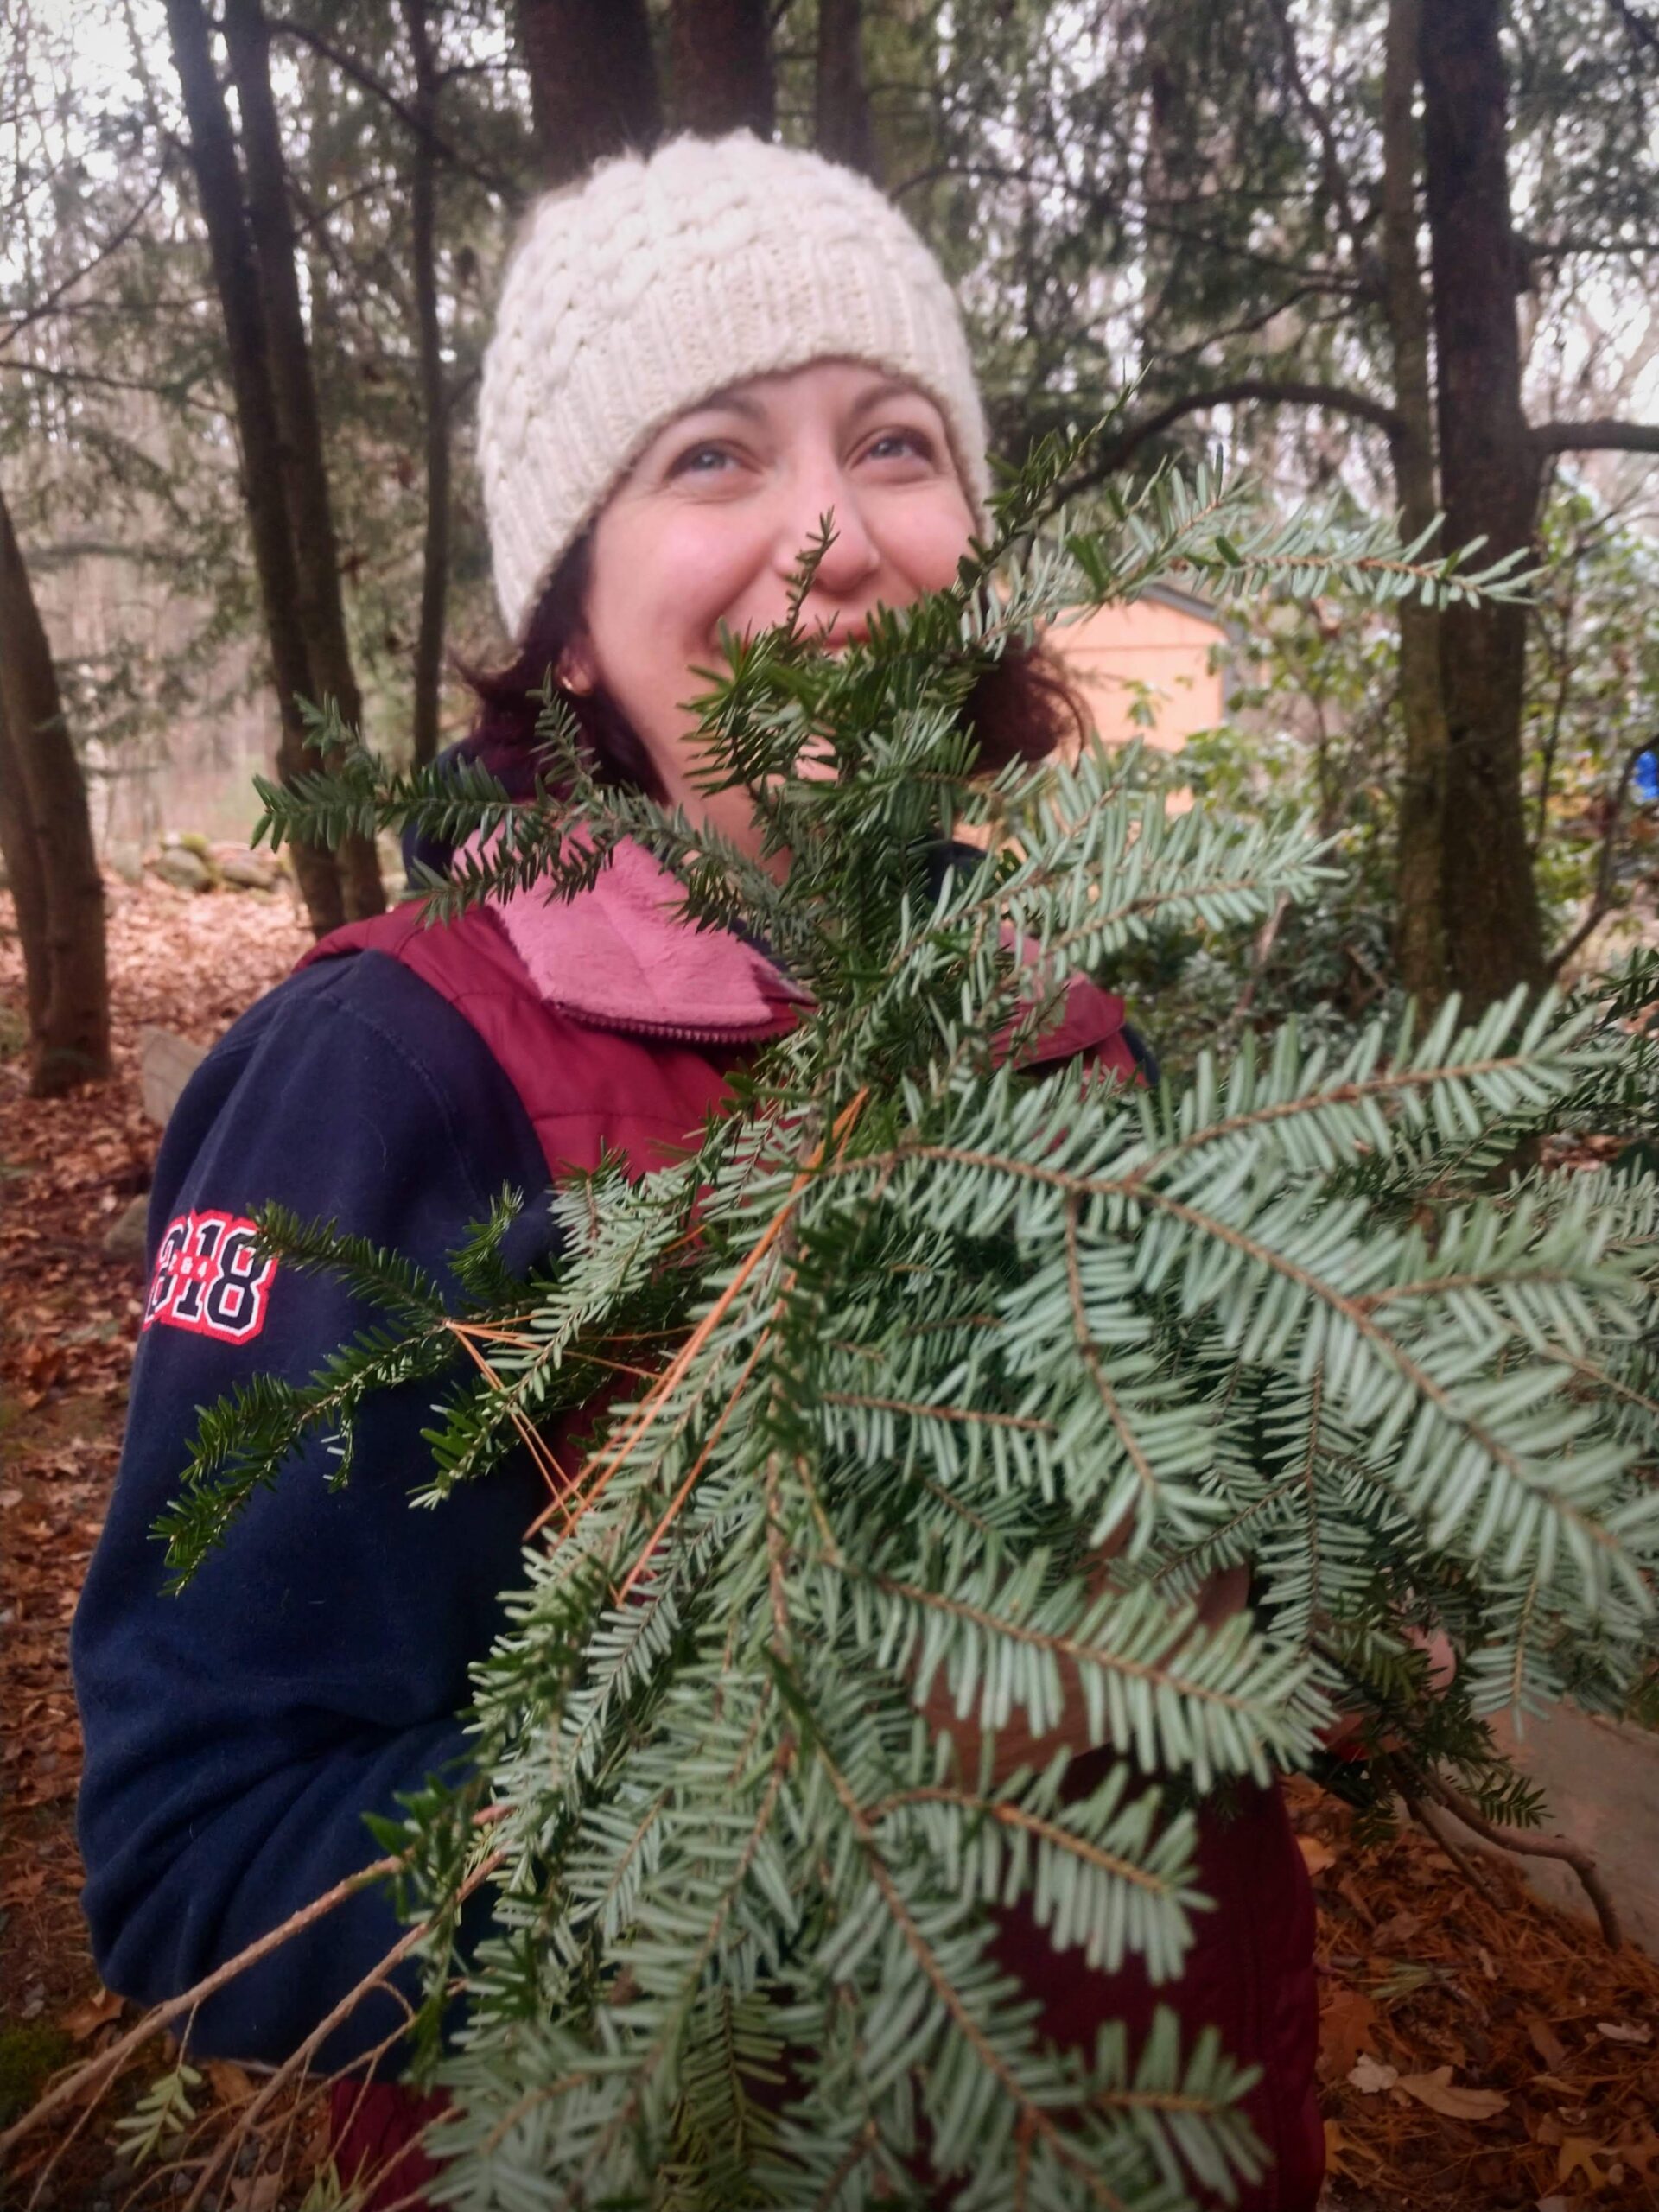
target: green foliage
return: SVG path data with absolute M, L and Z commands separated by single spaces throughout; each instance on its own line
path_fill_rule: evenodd
M 1109 2026 L 1090 2052 L 1054 2050 L 989 1946 L 997 1909 L 1026 1898 L 1062 1974 L 1141 1958 L 1157 1983 L 1178 1982 L 1196 1912 L 1192 1800 L 1308 1762 L 1339 1711 L 1395 1740 L 1400 1776 L 1438 1762 L 1485 1803 L 1514 1802 L 1482 1716 L 1564 1692 L 1616 1709 L 1649 1666 L 1659 1506 L 1651 1487 L 1652 1177 L 1494 1175 L 1490 1133 L 1546 1128 L 1623 1065 L 1624 1033 L 1592 1007 L 1510 1001 L 1473 1023 L 1374 1015 L 1333 1044 L 1287 1022 L 1149 1093 L 1040 1063 L 1065 988 L 1171 929 L 1251 930 L 1327 888 L 1326 850 L 1308 823 L 1166 811 L 1131 754 L 976 777 L 959 709 L 984 661 L 1058 610 L 1177 571 L 1222 585 L 1459 592 L 1455 569 L 1408 564 L 1368 532 L 1325 549 L 1316 524 L 1254 524 L 1236 493 L 1173 475 L 1027 542 L 1074 448 L 1058 447 L 1001 504 L 996 556 L 832 659 L 789 626 L 740 644 L 703 702 L 707 787 L 749 791 L 763 850 L 753 858 L 647 801 L 595 790 L 571 753 L 549 769 L 562 809 L 508 812 L 497 791 L 393 779 L 363 755 L 333 785 L 265 795 L 274 836 L 369 823 L 406 800 L 486 834 L 442 913 L 550 868 L 570 889 L 632 836 L 677 872 L 689 918 L 760 936 L 817 1001 L 813 1014 L 759 1057 L 690 1160 L 632 1183 L 613 1165 L 559 1195 L 563 1247 L 547 1281 L 516 1296 L 494 1382 L 451 1395 L 434 1494 L 499 1447 L 505 1404 L 537 1417 L 586 1396 L 615 1338 L 664 1340 L 651 1378 L 606 1421 L 477 1676 L 475 1779 L 410 1810 L 411 1896 L 435 1912 L 428 2026 L 457 1967 L 470 1986 L 467 2023 L 439 2070 L 457 2100 L 443 2189 L 455 2205 L 822 2206 L 920 2200 L 912 2167 L 923 2132 L 963 2208 L 1115 2203 L 1166 2212 L 1260 2171 L 1236 2064 L 1166 2012 L 1141 2050 Z M 274 1471 L 302 1393 L 208 1415 L 199 1465 Z M 494 1929 L 470 1959 L 454 1956 L 458 1894 L 483 1849 L 468 1815 L 490 1801 Z M 404 1355 L 378 1337 L 346 1349 L 317 1386 L 333 1407 L 442 1333 L 425 1307 Z M 391 1261 L 320 1236 L 313 1258 L 410 1297 Z M 1004 1771 L 995 1740 L 1019 1724 L 1050 1740 L 1040 1770 Z M 1253 1604 L 1217 1622 L 1198 1604 L 1229 1567 L 1249 1570 Z M 1459 1675 L 1437 1697 L 1413 1638 L 1435 1626 L 1452 1642 Z M 477 1317 L 488 1316 L 493 1221 L 475 1238 Z M 1084 1745 L 1118 1755 L 1087 1790 L 1071 1762 Z M 940 846 L 965 829 L 987 846 L 941 868 Z
M 116 2123 L 115 2135 L 122 2157 L 132 2166 L 142 2166 L 175 2145 L 197 2114 L 191 2094 L 200 2087 L 202 2076 L 195 2069 L 183 2063 L 156 2078 L 141 2095 L 130 2113 Z

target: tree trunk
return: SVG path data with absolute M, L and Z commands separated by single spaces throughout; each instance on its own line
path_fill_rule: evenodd
M 300 612 L 299 588 L 284 498 L 282 443 L 268 365 L 264 310 L 243 202 L 242 183 L 229 118 L 213 61 L 208 26 L 200 0 L 165 0 L 170 41 L 188 124 L 188 148 L 226 328 L 229 367 L 241 456 L 244 495 L 265 619 L 280 718 L 279 772 L 285 781 L 316 765 L 307 751 L 299 702 L 316 696 Z M 292 848 L 296 877 L 314 931 L 321 937 L 346 918 L 340 874 L 331 854 L 298 842 Z
M 12 741 L 3 696 L 0 693 L 0 855 L 13 899 L 16 928 L 23 957 L 26 1021 L 32 1054 L 35 1039 L 42 1034 L 49 995 L 48 957 L 47 951 L 46 893 L 40 857 L 24 794 L 22 761 Z
M 1541 465 L 1522 410 L 1520 350 L 1515 302 L 1516 255 L 1510 224 L 1506 163 L 1507 96 L 1499 38 L 1503 0 L 1435 0 L 1423 10 L 1420 56 L 1425 100 L 1425 169 L 1433 277 L 1439 442 L 1446 543 L 1457 547 L 1483 537 L 1482 563 L 1530 543 L 1541 487 Z M 1546 977 L 1540 918 L 1525 832 L 1522 739 L 1526 610 L 1502 605 L 1448 609 L 1442 617 L 1442 677 L 1448 737 L 1442 853 L 1446 961 L 1451 979 L 1475 1011 L 1521 983 L 1540 985 Z
M 1400 425 L 1390 440 L 1403 535 L 1414 539 L 1432 524 L 1438 511 L 1429 354 L 1429 315 L 1418 257 L 1417 136 L 1413 113 L 1423 0 L 1390 0 L 1387 27 L 1382 103 L 1382 247 L 1386 309 L 1394 356 L 1395 403 Z M 1401 787 L 1397 874 L 1397 956 L 1404 987 L 1427 1008 L 1439 1003 L 1447 987 L 1442 863 L 1447 731 L 1441 684 L 1440 613 L 1414 601 L 1402 604 L 1399 616 L 1401 700 L 1405 734 L 1405 758 Z
M 247 190 L 248 229 L 257 274 L 283 463 L 283 493 L 315 704 L 334 700 L 346 728 L 361 735 L 363 707 L 351 655 L 341 591 L 339 554 L 315 391 L 296 265 L 296 251 L 279 128 L 270 79 L 269 34 L 259 0 L 224 0 L 224 32 L 240 111 Z M 385 911 L 385 894 L 372 842 L 353 836 L 343 841 L 337 855 L 346 914 L 352 920 Z
M 682 128 L 709 137 L 746 127 L 765 140 L 772 136 L 777 120 L 767 0 L 671 0 L 670 13 L 671 71 L 676 118 Z
M 6 787 L 0 806 L 0 832 L 17 899 L 17 918 L 26 969 L 33 1096 L 55 1096 L 111 1072 L 104 893 L 94 848 L 84 777 L 69 736 L 49 646 L 3 497 L 0 497 L 0 777 Z
M 861 0 L 819 0 L 815 79 L 815 143 L 817 150 L 828 158 L 854 168 L 880 181 L 864 73 Z
M 402 0 L 416 77 L 416 113 L 427 129 L 414 139 L 410 203 L 412 272 L 418 329 L 424 437 L 426 512 L 419 626 L 414 657 L 413 751 L 416 764 L 430 762 L 437 750 L 448 552 L 449 424 L 443 370 L 437 292 L 433 130 L 436 124 L 439 86 L 426 16 L 426 0 Z
M 552 187 L 572 181 L 599 159 L 629 147 L 648 151 L 662 134 L 662 113 L 645 0 L 516 0 L 519 38 L 531 81 L 532 111 L 546 183 Z

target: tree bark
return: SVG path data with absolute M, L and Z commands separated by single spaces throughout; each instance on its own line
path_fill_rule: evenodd
M 862 44 L 862 0 L 819 0 L 815 78 L 815 144 L 818 153 L 880 181 L 864 71 Z
M 1382 232 L 1385 307 L 1393 350 L 1397 423 L 1390 441 L 1403 534 L 1411 540 L 1430 527 L 1438 512 L 1429 350 L 1429 314 L 1418 258 L 1417 140 L 1414 111 L 1423 0 L 1390 0 L 1386 34 L 1382 107 Z M 1401 698 L 1406 752 L 1399 799 L 1396 949 L 1404 988 L 1427 1007 L 1439 1003 L 1447 987 L 1442 853 L 1448 740 L 1441 682 L 1440 614 L 1414 601 L 1402 603 L 1399 618 Z
M 316 765 L 307 751 L 299 702 L 315 696 L 300 608 L 299 587 L 284 497 L 282 442 L 268 364 L 263 302 L 244 207 L 242 183 L 228 113 L 213 66 L 208 26 L 200 0 L 167 0 L 166 14 L 188 127 L 188 148 L 224 322 L 242 467 L 243 489 L 265 620 L 280 720 L 278 771 L 285 781 Z M 346 919 L 340 877 L 333 855 L 321 849 L 296 842 L 292 849 L 296 877 L 314 931 L 321 937 Z
M 17 899 L 17 918 L 25 963 L 30 1034 L 30 1089 L 34 1096 L 55 1096 L 111 1072 L 104 893 L 94 848 L 84 778 L 67 728 L 51 652 L 5 502 L 0 496 L 0 779 L 6 787 L 0 805 L 0 833 Z
M 601 158 L 628 148 L 648 150 L 662 135 L 663 119 L 645 0 L 516 0 L 519 39 L 531 82 L 532 111 L 547 186 L 570 181 Z
M 287 177 L 270 76 L 269 32 L 259 0 L 225 0 L 223 18 L 226 48 L 241 114 L 248 225 L 262 307 L 270 384 L 281 446 L 284 497 L 314 704 L 334 700 L 346 728 L 362 734 L 362 702 L 351 654 L 340 582 L 340 560 L 316 395 L 296 265 L 297 243 L 289 211 Z M 352 920 L 385 911 L 385 894 L 372 842 L 353 836 L 343 841 L 337 855 L 345 911 Z
M 1425 175 L 1433 280 L 1439 444 L 1446 543 L 1458 547 L 1484 538 L 1483 562 L 1530 544 L 1540 494 L 1541 464 L 1522 410 L 1520 347 L 1515 303 L 1516 260 L 1507 185 L 1507 92 L 1499 40 L 1503 0 L 1436 0 L 1423 10 L 1420 55 L 1425 103 Z M 1446 950 L 1449 976 L 1475 1011 L 1520 984 L 1541 985 L 1546 966 L 1524 821 L 1522 737 L 1526 611 L 1516 606 L 1450 607 L 1441 618 L 1441 669 L 1448 738 L 1442 849 Z
M 764 140 L 771 137 L 776 125 L 776 100 L 766 0 L 671 0 L 670 13 L 671 73 L 676 118 L 682 128 L 710 137 L 745 127 Z
M 45 891 L 40 856 L 24 794 L 22 762 L 12 741 L 3 696 L 0 692 L 0 854 L 13 899 L 16 929 L 23 957 L 26 1023 L 32 1057 L 35 1039 L 43 1030 L 49 991 Z
M 449 502 L 449 428 L 439 316 L 435 245 L 435 151 L 439 86 L 427 18 L 426 0 L 402 0 L 414 64 L 416 112 L 423 126 L 413 144 L 410 207 L 412 272 L 417 323 L 424 433 L 426 511 L 419 624 L 414 656 L 413 752 L 416 764 L 430 762 L 437 750 L 448 554 Z

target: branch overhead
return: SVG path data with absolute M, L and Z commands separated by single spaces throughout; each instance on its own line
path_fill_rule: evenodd
M 1138 448 L 1189 415 L 1219 406 L 1248 403 L 1319 407 L 1370 423 L 1392 437 L 1401 427 L 1395 410 L 1366 394 L 1339 385 L 1316 381 L 1247 378 L 1184 395 L 1129 424 L 1099 455 L 1079 482 L 1078 489 L 1099 481 L 1124 466 Z
M 1531 434 L 1537 449 L 1542 454 L 1595 450 L 1619 450 L 1659 454 L 1659 423 L 1643 423 L 1602 416 L 1579 423 L 1554 422 L 1535 427 Z

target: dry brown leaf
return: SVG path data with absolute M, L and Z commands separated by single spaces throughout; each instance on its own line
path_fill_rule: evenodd
M 1387 1948 L 1395 1944 L 1408 1942 L 1425 1925 L 1425 1918 L 1422 1914 L 1408 1910 L 1401 1910 L 1394 1914 L 1376 1929 L 1374 1941 L 1379 1948 Z
M 1321 2078 L 1330 2083 L 1346 2078 L 1363 2049 L 1376 2049 L 1377 2015 L 1373 2001 L 1361 1991 L 1338 1987 L 1321 2010 L 1319 2026 L 1319 2072 Z
M 120 2014 L 124 1999 L 116 1993 L 101 1988 L 62 2016 L 59 2025 L 76 2041 L 83 2041 Z
M 202 2069 L 212 2088 L 214 2099 L 219 2105 L 232 2106 L 246 2101 L 254 2094 L 255 2085 L 253 2079 L 242 2067 L 232 2062 L 219 2060 L 206 2060 Z
M 1542 2018 L 1534 2015 L 1528 2017 L 1525 2023 L 1529 2039 L 1548 2069 L 1557 2072 L 1568 2063 L 1568 2051 L 1551 2026 Z
M 1393 2088 L 1399 2080 L 1398 2070 L 1390 2064 L 1377 2060 L 1369 2054 L 1361 2054 L 1345 2077 L 1349 2083 L 1365 2094 L 1374 2094 Z
M 1459 2087 L 1452 2083 L 1451 2066 L 1440 2065 L 1427 2074 L 1398 2076 L 1397 2087 L 1415 2101 L 1447 2117 L 1471 2120 L 1490 2119 L 1507 2109 L 1509 2100 L 1505 2093 Z
M 1597 2158 L 1610 2158 L 1611 2155 L 1606 2145 L 1584 2135 L 1568 2135 L 1558 2152 L 1557 2179 L 1565 2182 L 1580 2174 L 1591 2190 L 1598 2191 L 1607 2185 L 1611 2177 L 1596 2164 Z
M 1303 1834 L 1297 1837 L 1298 1845 L 1308 1873 L 1312 1876 L 1323 1872 L 1337 1863 L 1338 1854 L 1317 1837 Z

